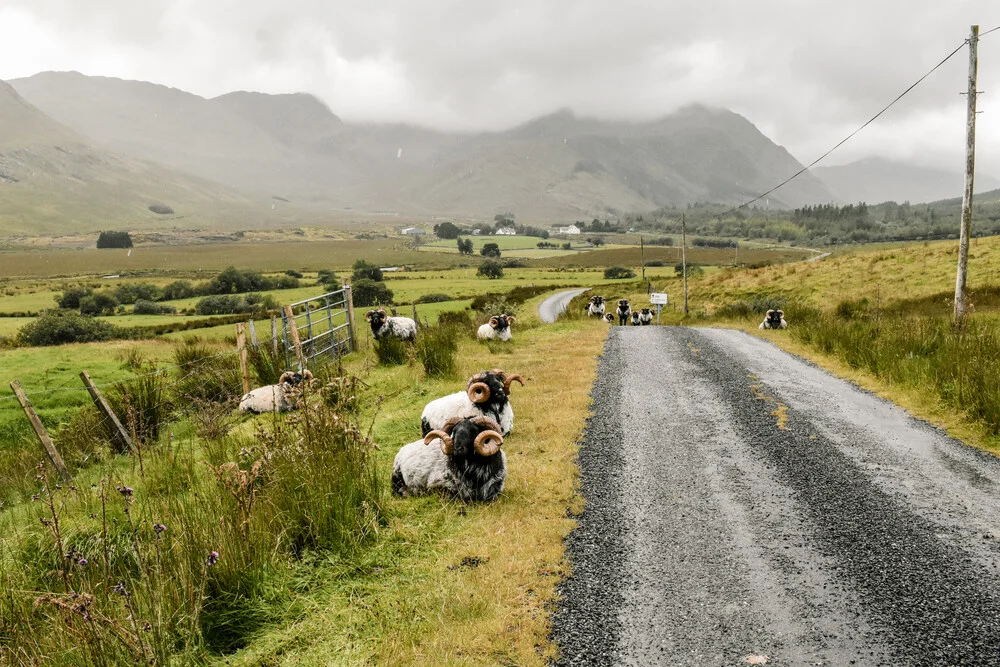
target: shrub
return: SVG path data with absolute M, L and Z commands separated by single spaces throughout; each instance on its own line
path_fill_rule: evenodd
M 133 241 L 127 231 L 104 231 L 99 234 L 96 245 L 97 249 L 114 248 L 133 248 Z
M 610 267 L 605 269 L 603 274 L 605 279 L 626 279 L 635 277 L 635 272 L 630 269 L 622 267 Z
M 485 243 L 481 249 L 480 254 L 485 257 L 492 257 L 497 258 L 501 257 L 501 251 L 498 244 L 494 242 L 489 243 Z
M 77 287 L 65 290 L 55 297 L 58 307 L 64 309 L 68 309 L 79 310 L 81 299 L 93 295 L 93 289 L 82 287 Z
M 300 279 L 304 277 L 302 273 L 298 271 L 293 269 L 289 269 L 284 272 L 285 275 L 298 279 Z
M 671 237 L 659 237 L 644 241 L 647 245 L 668 246 L 674 246 L 674 239 Z
M 738 243 L 734 240 L 722 239 L 698 238 L 693 239 L 693 246 L 698 247 L 727 248 L 734 248 L 738 247 Z
M 421 304 L 428 303 L 437 303 L 450 301 L 454 299 L 450 295 L 442 293 L 431 293 L 420 296 L 415 303 Z
M 152 204 L 147 207 L 150 211 L 159 215 L 169 215 L 174 213 L 174 210 L 170 206 L 161 204 Z
M 573 245 L 569 242 L 565 242 L 561 244 L 561 248 L 564 250 L 571 250 Z
M 352 280 L 356 282 L 365 279 L 378 282 L 383 281 L 383 272 L 378 266 L 370 263 L 363 259 L 359 258 L 353 265 Z
M 284 275 L 274 280 L 274 289 L 294 289 L 299 287 L 300 285 L 298 278 L 292 276 Z
M 270 344 L 261 344 L 255 347 L 251 345 L 248 349 L 248 363 L 256 378 L 259 386 L 276 384 L 285 369 L 285 361 L 284 356 L 279 344 L 277 352 Z
M 448 327 L 471 332 L 477 327 L 468 310 L 460 311 L 446 311 L 439 314 L 438 319 L 438 325 L 444 327 Z
M 440 325 L 422 328 L 416 343 L 417 356 L 421 361 L 427 376 L 438 377 L 450 377 L 455 375 L 456 371 L 455 355 L 458 349 L 458 343 L 459 329 Z
M 116 298 L 109 292 L 103 291 L 81 298 L 80 303 L 80 313 L 86 315 L 112 315 L 119 304 Z
M 206 297 L 198 301 L 195 307 L 196 312 L 200 315 L 249 314 L 277 309 L 278 305 L 275 299 L 270 295 L 252 294 L 242 295 L 218 295 Z
M 173 306 L 165 304 L 160 304 L 145 300 L 140 299 L 135 302 L 133 309 L 133 314 L 142 315 L 156 315 L 175 314 L 178 310 Z
M 132 304 L 139 300 L 154 301 L 159 301 L 162 297 L 162 290 L 155 285 L 148 283 L 124 283 L 115 287 L 114 296 L 120 304 Z
M 393 337 L 386 337 L 374 341 L 374 349 L 379 365 L 386 366 L 395 366 L 407 363 L 412 345 L 406 341 Z
M 174 387 L 178 397 L 189 403 L 193 400 L 216 403 L 236 399 L 242 396 L 242 382 L 239 369 L 238 360 L 235 355 L 222 352 L 216 347 L 210 347 L 196 338 L 188 338 L 174 351 L 174 363 L 177 368 L 178 379 Z
M 457 238 L 457 247 L 460 254 L 466 255 L 470 255 L 474 253 L 473 241 L 470 239 L 465 239 Z
M 665 266 L 664 261 L 660 260 L 652 260 L 646 262 L 645 267 L 661 267 Z
M 481 263 L 477 271 L 477 275 L 492 279 L 499 279 L 504 277 L 504 271 L 502 266 L 499 262 L 488 260 Z
M 38 318 L 22 327 L 18 332 L 18 340 L 25 345 L 46 346 L 83 342 L 106 341 L 125 337 L 125 331 L 111 324 L 73 311 L 47 311 Z
M 382 282 L 377 282 L 368 278 L 363 278 L 353 283 L 351 291 L 354 305 L 356 307 L 369 307 L 379 305 L 386 305 L 392 303 L 393 297 L 393 292 Z
M 159 438 L 161 427 L 167 423 L 174 407 L 167 398 L 167 379 L 164 373 L 157 372 L 153 364 L 145 364 L 139 368 L 140 373 L 137 377 L 115 385 L 108 393 L 107 400 L 138 446 L 154 445 Z M 121 443 L 117 443 L 121 454 Z
M 525 260 L 520 258 L 506 258 L 501 261 L 502 268 L 524 268 L 528 266 Z
M 190 281 L 184 280 L 178 280 L 169 284 L 162 289 L 161 299 L 165 301 L 189 298 L 196 296 L 196 290 Z
M 273 289 L 273 282 L 265 278 L 258 272 L 237 270 L 234 266 L 229 266 L 209 282 L 205 288 L 207 294 L 217 295 L 236 294 Z
M 698 277 L 704 275 L 704 269 L 700 265 L 688 263 L 687 268 L 687 273 L 688 277 Z M 682 277 L 684 270 L 684 266 L 682 262 L 675 265 L 675 274 Z
M 317 271 L 317 284 L 332 284 L 336 286 L 340 286 L 334 271 L 325 269 Z

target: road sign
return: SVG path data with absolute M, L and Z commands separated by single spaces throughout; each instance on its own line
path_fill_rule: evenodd
M 650 303 L 654 305 L 667 305 L 669 302 L 667 293 L 650 293 Z

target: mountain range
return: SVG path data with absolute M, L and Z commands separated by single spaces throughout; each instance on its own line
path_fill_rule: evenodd
M 270 225 L 333 214 L 428 216 L 489 219 L 497 212 L 510 212 L 526 223 L 582 219 L 707 201 L 734 204 L 756 195 L 801 169 L 801 164 L 741 115 L 722 109 L 693 105 L 648 123 L 585 119 L 563 110 L 501 132 L 454 134 L 402 124 L 347 124 L 314 95 L 235 92 L 210 99 L 153 83 L 83 75 L 75 72 L 46 72 L 0 85 L 0 230 L 93 229 L 115 224 L 208 226 L 220 215 L 233 224 Z M 769 197 L 772 208 L 858 199 L 847 168 L 832 168 L 829 186 L 812 173 L 802 175 Z M 154 202 L 171 207 L 176 214 L 166 217 L 147 210 Z
M 872 157 L 853 162 L 847 165 L 815 168 L 812 172 L 831 189 L 837 201 L 844 203 L 855 203 L 859 202 L 878 203 L 889 201 L 918 203 L 961 197 L 964 187 L 964 174 L 958 169 L 950 170 L 910 165 L 901 162 Z M 976 175 L 975 193 L 986 192 L 1000 188 L 1000 181 L 980 172 Z

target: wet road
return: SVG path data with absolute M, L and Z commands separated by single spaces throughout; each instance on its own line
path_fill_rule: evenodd
M 740 331 L 668 327 L 612 327 L 594 388 L 594 411 L 581 452 L 582 489 L 588 505 L 566 547 L 575 574 L 563 584 L 553 634 L 566 665 L 1000 665 L 1000 461 L 962 445 L 884 401 Z
M 559 314 L 565 310 L 570 300 L 582 293 L 588 291 L 589 288 L 583 288 L 559 292 L 553 295 L 544 300 L 539 306 L 538 311 L 540 319 L 544 322 L 549 323 L 555 322 Z

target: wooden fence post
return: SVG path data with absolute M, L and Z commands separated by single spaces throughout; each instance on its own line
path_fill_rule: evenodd
M 271 341 L 273 353 L 276 358 L 278 355 L 278 344 L 277 321 L 277 316 L 273 314 L 271 316 Z
M 285 305 L 283 309 L 289 324 L 289 331 L 295 351 L 296 358 L 299 364 L 301 370 L 306 369 L 306 364 L 297 326 L 295 322 L 295 317 L 290 305 Z
M 416 303 L 413 303 L 412 308 L 412 313 L 413 317 L 412 318 L 414 321 L 418 326 L 419 328 L 419 323 Z
M 95 405 L 98 409 L 113 425 L 115 432 L 115 436 L 119 443 L 121 452 L 129 451 L 135 453 L 136 449 L 133 441 L 117 416 L 110 407 L 97 388 L 88 372 L 84 371 L 80 373 L 80 377 L 87 389 Z
M 348 330 L 350 342 L 350 351 L 357 351 L 358 347 L 356 336 L 355 322 L 355 318 L 352 289 L 349 282 L 345 280 L 344 288 L 345 292 L 344 296 L 347 307 L 348 323 Z
M 245 325 L 242 323 L 236 323 L 236 338 L 242 384 L 244 394 L 249 393 L 251 389 L 250 384 L 248 362 L 248 355 L 246 345 Z
M 34 410 L 32 405 L 20 385 L 18 380 L 10 382 L 10 386 L 25 413 L 45 451 L 64 482 L 68 483 L 73 479 L 62 458 Z
M 252 318 L 248 320 L 247 325 L 250 335 L 250 340 L 251 344 L 255 350 L 258 348 L 259 344 L 254 321 Z

